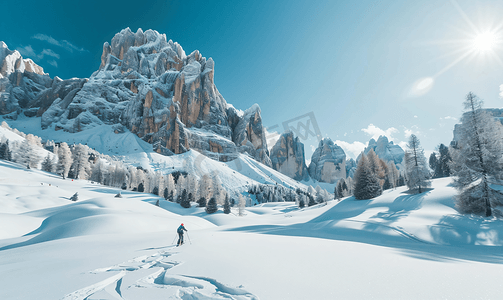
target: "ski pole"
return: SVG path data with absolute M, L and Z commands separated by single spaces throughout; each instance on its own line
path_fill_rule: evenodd
M 187 236 L 189 240 L 189 243 L 192 244 L 190 238 L 189 234 L 188 233 L 187 231 Z
M 173 238 L 172 244 L 174 244 L 174 242 L 176 239 L 177 235 L 175 235 L 174 240 Z

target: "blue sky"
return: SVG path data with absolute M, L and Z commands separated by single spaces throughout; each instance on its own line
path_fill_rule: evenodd
M 215 83 L 226 101 L 243 110 L 255 103 L 260 104 L 264 124 L 272 130 L 282 131 L 284 123 L 307 114 L 315 117 L 322 136 L 331 138 L 344 148 L 349 156 L 354 156 L 371 137 L 385 134 L 396 143 L 406 142 L 410 133 L 417 134 L 425 150 L 432 150 L 440 143 L 448 144 L 452 138 L 452 129 L 461 115 L 463 98 L 470 90 L 483 99 L 487 107 L 501 107 L 500 89 L 503 66 L 499 41 L 487 52 L 470 54 L 476 33 L 489 31 L 501 38 L 500 17 L 503 13 L 503 1 L 381 1 L 122 1 L 114 3 L 107 1 L 10 1 L 2 5 L 5 12 L 0 19 L 0 37 L 8 46 L 37 61 L 51 75 L 63 78 L 88 77 L 99 67 L 103 43 L 111 40 L 115 33 L 126 27 L 156 30 L 182 45 L 187 54 L 198 49 L 205 56 L 215 59 Z M 317 143 L 317 138 L 312 136 L 303 140 L 308 159 Z M 418 80 L 420 89 L 413 89 Z

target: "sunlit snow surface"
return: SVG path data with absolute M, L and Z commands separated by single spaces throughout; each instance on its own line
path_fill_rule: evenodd
M 38 170 L 27 170 L 16 164 L 0 160 L 0 299 L 499 299 L 503 256 L 502 242 L 503 224 L 499 220 L 459 215 L 453 208 L 452 196 L 456 192 L 449 185 L 450 179 L 433 180 L 433 189 L 419 195 L 408 195 L 404 188 L 390 191 L 373 200 L 357 201 L 352 198 L 299 210 L 291 203 L 270 203 L 247 208 L 244 216 L 239 217 L 234 209 L 229 216 L 219 212 L 208 216 L 200 207 L 185 209 L 176 204 L 160 199 L 160 207 L 153 205 L 159 198 L 154 195 L 123 191 L 123 198 L 114 198 L 118 190 L 80 180 L 63 179 Z M 177 227 L 182 221 L 187 228 L 186 244 L 178 248 L 173 246 Z M 79 202 L 68 200 L 75 192 L 79 192 Z

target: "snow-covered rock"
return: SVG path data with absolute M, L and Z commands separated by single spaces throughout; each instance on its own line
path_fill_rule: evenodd
M 341 178 L 346 178 L 346 155 L 343 149 L 337 145 L 329 138 L 323 138 L 320 142 L 312 156 L 310 165 L 309 166 L 309 173 L 312 178 L 320 182 L 333 183 L 337 182 Z
M 347 177 L 349 177 L 353 178 L 354 174 L 356 170 L 357 165 L 356 161 L 352 158 L 351 158 L 347 160 L 346 161 L 346 171 Z
M 22 109 L 30 109 L 26 115 L 33 115 L 37 106 L 33 102 L 36 97 L 43 91 L 51 87 L 53 80 L 43 71 L 42 67 L 38 66 L 30 59 L 23 59 L 19 52 L 10 50 L 5 43 L 0 41 L 0 115 L 9 115 L 9 117 L 15 119 Z
M 261 111 L 258 104 L 254 104 L 250 108 L 243 112 L 237 110 L 232 106 L 228 108 L 229 122 L 233 132 L 232 137 L 233 141 L 237 146 L 240 153 L 247 153 L 260 162 L 270 167 L 272 166 L 272 164 L 267 146 L 267 143 L 261 117 Z
M 294 137 L 293 133 L 289 131 L 282 134 L 271 150 L 270 156 L 272 163 L 272 167 L 276 170 L 296 180 L 300 181 L 305 180 L 305 181 L 309 180 L 309 175 L 305 160 L 304 145 L 300 141 L 298 137 Z
M 378 157 L 387 162 L 393 161 L 398 169 L 402 168 L 401 167 L 404 156 L 404 150 L 398 145 L 393 144 L 393 142 L 388 140 L 387 136 L 380 136 L 376 142 L 374 139 L 370 139 L 368 146 L 363 150 L 366 155 L 372 148 Z M 357 161 L 359 160 L 360 156 L 358 156 Z
M 197 50 L 187 55 L 179 44 L 167 39 L 165 35 L 151 29 L 144 32 L 140 29 L 135 33 L 128 28 L 115 35 L 110 44 L 105 42 L 100 67 L 71 99 L 60 98 L 49 108 L 43 121 L 44 128 L 53 125 L 69 132 L 76 132 L 104 124 L 112 125 L 120 123 L 144 140 L 154 145 L 157 152 L 169 155 L 182 153 L 193 148 L 213 158 L 225 161 L 235 158 L 237 153 L 247 153 L 267 165 L 271 166 L 258 105 L 252 107 L 244 114 L 228 116 L 229 107 L 214 84 L 214 61 L 203 57 Z

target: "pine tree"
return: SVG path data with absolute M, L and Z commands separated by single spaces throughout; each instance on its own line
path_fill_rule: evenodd
M 443 144 L 440 144 L 438 148 L 439 152 L 439 156 L 437 167 L 437 172 L 439 175 L 439 177 L 449 177 L 451 172 L 450 173 L 450 168 L 449 166 L 452 160 L 452 159 L 449 152 L 449 148 Z
M 169 194 L 168 190 L 169 189 L 165 188 L 163 194 L 164 199 L 168 200 Z
M 422 193 L 424 188 L 431 186 L 430 175 L 426 163 L 426 159 L 424 153 L 424 151 L 420 145 L 420 142 L 416 135 L 412 134 L 407 145 L 408 149 L 405 153 L 404 159 L 405 161 L 405 168 L 407 181 L 407 185 L 410 190 L 414 190 L 417 189 L 419 193 Z
M 198 207 L 206 207 L 206 198 L 202 197 L 201 196 L 197 202 L 198 203 Z
M 381 189 L 382 189 L 383 183 L 384 185 L 385 172 L 382 166 L 381 160 L 378 156 L 374 151 L 375 150 L 371 149 L 370 150 L 367 155 L 367 161 L 370 169 L 373 174 L 378 178 Z
M 299 202 L 299 208 L 301 208 L 301 209 L 305 207 L 305 202 L 302 198 Z
M 372 171 L 369 165 L 367 157 L 362 153 L 356 169 L 354 175 L 355 184 L 354 187 L 354 193 L 355 199 L 360 200 L 370 199 L 379 196 L 382 192 L 378 177 Z
M 52 172 L 54 165 L 54 163 L 50 155 L 51 154 L 47 154 L 47 155 L 42 163 L 41 168 L 42 166 L 42 170 L 48 172 Z
M 224 208 L 223 212 L 226 214 L 229 214 L 231 211 L 230 203 L 228 195 L 225 198 L 224 204 Z
M 436 153 L 434 152 L 432 152 L 429 158 L 429 166 L 432 171 L 433 169 L 433 178 L 437 178 L 441 177 L 439 173 L 439 164 Z
M 0 143 L 0 159 L 6 160 L 9 161 L 13 158 L 11 158 L 11 153 L 9 145 L 9 140 L 5 139 L 1 139 L 3 140 Z
M 69 199 L 72 201 L 78 201 L 78 192 L 77 192 Z
M 185 208 L 190 208 L 191 206 L 187 193 L 187 190 L 184 189 L 182 192 L 180 201 L 180 205 Z
M 218 209 L 216 200 L 213 196 L 208 202 L 208 203 L 206 207 L 206 212 L 209 214 L 215 213 Z
M 313 196 L 310 194 L 308 194 L 309 201 L 308 204 L 309 207 L 317 204 L 315 200 L 314 196 Z
M 482 215 L 488 217 L 493 214 L 492 210 L 494 206 L 502 205 L 503 194 L 491 188 L 490 183 L 490 179 L 501 179 L 503 172 L 503 156 L 502 158 L 503 147 L 502 143 L 503 131 L 501 124 L 494 119 L 491 115 L 482 109 L 483 102 L 477 96 L 469 92 L 464 103 L 465 111 L 461 119 L 460 133 L 458 142 L 457 149 L 452 149 L 452 161 L 450 168 L 454 176 L 453 180 L 454 186 L 458 189 L 459 193 L 456 198 L 456 208 L 463 213 L 472 213 Z
M 142 181 L 138 186 L 138 190 L 137 188 L 138 192 L 139 192 L 143 193 L 144 191 L 144 185 Z

